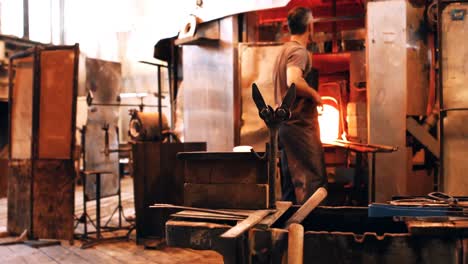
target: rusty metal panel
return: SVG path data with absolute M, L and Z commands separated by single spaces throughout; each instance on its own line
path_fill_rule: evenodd
M 40 92 L 38 146 L 38 157 L 41 159 L 70 159 L 72 156 L 72 135 L 71 126 L 73 118 L 73 107 L 75 104 L 75 70 L 76 58 L 75 49 L 44 50 L 40 52 L 40 65 L 41 63 L 40 82 L 41 88 Z
M 464 108 L 468 107 L 468 44 L 466 40 L 468 37 L 468 3 L 457 3 L 448 5 L 443 11 L 441 19 L 442 33 L 441 39 L 442 57 L 442 89 L 443 93 L 442 98 L 441 108 L 445 109 L 458 108 Z M 468 111 L 448 111 L 443 120 L 442 149 L 443 169 L 443 191 L 453 195 L 468 195 L 468 178 L 466 174 L 468 167 L 466 152 L 468 148 L 468 140 L 467 136 L 468 132 Z
M 427 36 L 424 15 L 424 7 L 417 8 L 407 3 L 406 14 L 406 33 L 407 37 L 406 42 L 406 47 L 407 80 L 406 84 L 407 94 L 407 115 L 426 115 L 428 101 L 429 87 L 429 79 L 430 63 L 428 58 L 429 50 L 426 44 L 427 40 Z
M 8 85 L 5 85 L 5 83 L 0 83 L 0 101 L 7 101 L 8 99 Z M 2 80 L 1 77 L 0 80 Z
M 110 153 L 107 157 L 104 153 L 105 145 L 105 132 L 102 127 L 107 123 L 109 126 L 109 149 L 118 149 L 118 141 L 117 130 L 119 109 L 118 106 L 92 106 L 88 111 L 85 136 L 85 158 L 86 170 L 102 170 L 111 171 L 114 173 L 101 176 L 101 194 L 103 197 L 116 194 L 118 190 L 119 172 L 119 158 L 117 152 Z M 118 63 L 88 58 L 86 61 L 86 84 L 87 88 L 94 92 L 94 103 L 116 103 L 116 98 L 120 91 L 121 71 L 121 65 Z M 95 175 L 88 177 L 86 184 L 86 195 L 91 199 L 95 199 Z
M 269 139 L 269 134 L 268 129 L 263 121 L 258 116 L 258 110 L 252 98 L 252 83 L 256 83 L 264 97 L 266 104 L 275 106 L 274 94 L 273 73 L 272 75 L 275 60 L 282 46 L 282 43 L 241 43 L 238 48 L 239 52 L 239 82 L 242 100 L 241 113 L 240 145 L 248 145 L 253 147 L 258 151 L 265 151 L 265 144 Z
M 73 239 L 74 225 L 74 182 L 72 176 L 74 174 L 73 169 L 72 160 L 67 160 L 50 159 L 46 160 L 38 160 L 33 163 L 33 172 L 34 182 L 32 192 L 32 198 L 31 203 L 33 207 L 32 216 L 32 223 L 33 235 L 40 238 Z
M 33 53 L 30 56 L 11 60 L 13 70 L 12 75 L 13 81 L 12 85 L 11 104 L 11 156 L 12 159 L 27 159 L 32 158 L 32 131 L 33 109 L 33 94 L 34 64 Z
M 237 82 L 236 78 L 237 64 L 236 54 L 237 54 L 237 17 L 228 17 L 220 20 L 220 41 L 218 45 L 214 46 L 183 46 L 184 106 L 184 123 L 185 133 L 184 137 L 186 142 L 207 142 L 208 151 L 231 151 L 234 145 L 234 125 L 235 121 L 234 104 L 234 91 Z
M 32 160 L 21 160 L 17 161 L 10 161 L 8 172 L 8 183 L 9 187 L 7 193 L 8 198 L 7 200 L 8 204 L 7 217 L 7 229 L 9 233 L 17 235 L 21 234 L 26 228 L 30 234 L 31 233 L 32 215 L 32 207 L 33 207 L 31 199 L 33 190 L 32 189 Z

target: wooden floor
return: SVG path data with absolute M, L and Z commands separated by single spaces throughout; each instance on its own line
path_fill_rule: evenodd
M 53 246 L 36 249 L 21 244 L 5 246 L 0 246 L 0 263 L 143 263 L 147 264 L 154 263 L 222 263 L 222 256 L 212 251 L 199 251 L 187 249 L 163 247 L 162 249 L 154 250 L 145 249 L 141 246 L 136 245 L 133 231 L 130 242 L 117 242 L 98 245 L 92 248 L 86 249 L 80 249 L 81 241 L 75 240 L 73 245 L 70 245 L 69 241 L 61 241 L 61 246 Z M 125 215 L 130 216 L 134 215 L 133 200 L 133 188 L 131 178 L 127 177 L 122 182 L 122 199 Z M 102 200 L 102 219 L 107 219 L 110 215 L 117 204 L 117 200 L 111 197 Z M 0 232 L 6 230 L 7 218 L 7 200 L 4 198 L 0 200 Z M 78 185 L 75 195 L 75 215 L 78 216 L 83 212 L 82 200 L 82 189 Z M 88 205 L 88 212 L 94 212 L 95 203 L 91 201 Z M 12 238 L 0 238 L 0 242 L 8 240 Z M 112 222 L 116 222 L 117 217 L 112 218 Z M 78 233 L 82 228 L 77 228 Z M 94 213 L 90 215 L 94 219 Z

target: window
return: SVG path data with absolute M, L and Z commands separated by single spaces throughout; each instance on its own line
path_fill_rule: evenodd
M 23 37 L 23 0 L 0 0 L 0 30 L 1 34 L 8 35 L 13 35 L 19 37 Z
M 31 40 L 45 43 L 49 43 L 60 44 L 60 11 L 59 0 L 29 0 L 29 34 Z
M 29 0 L 29 36 L 31 40 L 46 43 L 51 43 L 51 0 Z

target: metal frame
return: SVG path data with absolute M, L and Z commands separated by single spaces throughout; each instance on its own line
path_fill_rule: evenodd
M 73 89 L 73 100 L 76 100 L 78 83 L 77 75 L 78 71 L 79 49 L 79 45 L 77 44 L 71 46 L 59 46 L 45 47 L 37 46 L 26 51 L 15 54 L 10 57 L 9 74 L 9 108 L 8 106 L 9 114 L 9 121 L 8 138 L 11 142 L 11 122 L 12 102 L 14 101 L 13 94 L 13 80 L 12 76 L 13 66 L 13 60 L 33 56 L 33 66 L 34 68 L 32 101 L 33 103 L 32 109 L 38 109 L 40 100 L 40 59 L 41 51 L 53 50 L 68 49 L 73 48 L 75 53 Z M 39 123 L 39 111 L 33 112 L 32 115 L 33 122 L 32 127 L 32 137 L 33 137 L 31 149 L 31 159 L 38 159 L 37 150 L 37 142 Z M 72 133 L 74 133 L 76 126 L 76 104 L 74 104 L 72 110 L 72 123 L 70 128 Z M 70 154 L 69 158 L 72 159 L 73 157 L 75 141 L 75 137 L 71 137 L 72 143 L 71 141 L 72 146 L 70 150 Z M 11 161 L 11 144 L 9 144 L 9 158 Z
M 12 107 L 14 99 L 13 96 L 13 65 L 13 60 L 28 57 L 32 55 L 36 52 L 37 47 L 34 47 L 34 48 L 26 50 L 27 51 L 17 53 L 13 55 L 9 58 L 9 85 L 8 90 L 9 88 L 8 99 L 9 103 L 8 108 L 8 121 L 9 125 L 8 130 L 8 140 L 10 143 L 8 146 L 8 156 L 9 160 L 12 160 L 11 152 L 12 152 L 11 136 L 12 130 L 11 132 L 12 111 Z M 33 60 L 33 67 L 35 67 L 34 62 Z M 34 79 L 33 82 L 34 84 Z
M 128 240 L 130 234 L 136 226 L 130 222 L 124 214 L 121 198 L 121 175 L 119 175 L 117 193 L 103 196 L 101 194 L 101 175 L 106 174 L 111 174 L 110 172 L 102 171 L 96 171 L 93 173 L 86 172 L 86 160 L 84 156 L 86 152 L 85 150 L 86 146 L 86 125 L 79 131 L 81 132 L 82 144 L 83 166 L 84 170 L 80 172 L 83 188 L 83 212 L 80 217 L 75 217 L 75 222 L 74 229 L 76 230 L 79 224 L 83 224 L 84 234 L 74 234 L 78 238 L 86 241 L 82 246 L 83 249 L 88 248 L 100 243 L 115 241 Z M 101 213 L 100 215 L 101 208 L 100 203 L 102 198 L 112 197 L 117 195 L 118 199 L 118 204 L 109 217 L 104 226 L 101 227 Z M 94 174 L 96 178 L 96 195 L 95 199 L 87 197 L 85 188 L 88 176 Z M 87 203 L 92 201 L 96 201 L 96 223 L 92 220 L 87 211 Z M 101 233 L 106 232 L 111 232 L 118 230 L 129 230 L 125 236 L 121 236 L 109 238 L 102 237 Z M 109 226 L 109 224 L 116 212 L 119 214 L 119 222 L 118 226 Z M 97 231 L 88 232 L 88 220 Z M 122 218 L 127 222 L 131 224 L 127 226 L 122 226 Z M 95 238 L 90 237 L 91 234 L 96 234 Z
M 105 171 L 96 171 L 88 173 L 84 172 L 81 174 L 83 185 L 85 185 L 87 176 L 92 175 L 96 175 L 96 199 L 92 199 L 88 199 L 84 190 L 83 193 L 83 213 L 80 218 L 76 218 L 77 222 L 74 227 L 75 230 L 81 222 L 83 223 L 84 233 L 82 234 L 75 234 L 78 238 L 85 241 L 80 248 L 85 249 L 104 242 L 128 241 L 131 233 L 134 229 L 135 225 L 130 223 L 130 221 L 125 217 L 121 201 L 121 184 L 119 178 L 118 191 L 117 195 L 118 197 L 118 205 L 109 217 L 104 226 L 101 226 L 101 198 L 105 198 L 100 196 L 101 184 L 101 175 L 109 173 Z M 86 203 L 94 200 L 96 203 L 96 222 L 93 221 L 87 212 Z M 116 231 L 118 230 L 127 230 L 126 235 L 114 237 L 104 238 L 101 233 Z M 108 225 L 117 211 L 119 215 L 119 222 L 117 226 L 110 226 Z M 88 232 L 88 220 L 97 231 Z M 122 226 L 122 218 L 127 222 L 131 224 L 127 226 Z M 95 234 L 94 238 L 90 237 L 91 234 Z
M 9 96 L 8 117 L 9 121 L 8 134 L 8 157 L 10 162 L 14 160 L 20 160 L 18 159 L 12 159 L 12 147 L 13 143 L 11 139 L 12 133 L 12 107 L 14 99 L 13 94 L 13 61 L 16 59 L 26 58 L 31 56 L 33 59 L 32 63 L 33 65 L 33 86 L 32 99 L 33 105 L 31 106 L 32 110 L 32 117 L 33 123 L 31 128 L 32 132 L 31 151 L 31 155 L 29 158 L 31 161 L 31 166 L 34 167 L 34 157 L 35 159 L 34 151 L 35 147 L 34 146 L 34 121 L 35 117 L 33 109 L 36 105 L 35 100 L 36 95 L 35 95 L 37 83 L 37 66 L 36 61 L 37 59 L 38 47 L 36 46 L 26 51 L 15 54 L 10 57 L 9 70 L 9 91 L 8 98 Z M 30 229 L 29 236 L 32 237 L 34 236 L 33 220 L 32 222 L 34 208 L 33 203 L 33 189 L 34 175 L 34 171 L 32 168 L 31 173 L 30 190 L 31 190 L 29 199 L 30 201 L 29 212 L 31 219 L 29 226 Z M 16 71 L 15 74 L 16 77 Z
M 159 122 L 160 126 L 159 127 L 161 138 L 163 133 L 162 124 L 162 99 L 161 78 L 161 67 L 167 68 L 168 69 L 169 79 L 171 75 L 170 73 L 171 71 L 169 65 L 163 65 L 158 63 L 154 63 L 143 61 L 139 61 L 139 62 L 157 67 L 157 76 L 158 78 L 157 82 L 158 96 L 158 103 L 157 108 L 158 106 Z M 171 120 L 172 120 L 175 113 L 173 112 L 172 91 L 170 79 L 169 81 L 169 90 L 170 100 L 171 116 Z
M 12 134 L 12 128 L 11 124 L 12 120 L 12 106 L 15 99 L 13 96 L 13 61 L 16 59 L 25 58 L 31 56 L 33 57 L 33 72 L 32 111 L 32 124 L 31 131 L 32 135 L 31 146 L 31 155 L 27 160 L 31 161 L 31 177 L 30 186 L 31 190 L 30 197 L 31 204 L 30 209 L 30 214 L 33 218 L 34 208 L 33 202 L 35 171 L 36 161 L 41 159 L 38 156 L 38 144 L 40 116 L 40 106 L 41 72 L 40 67 L 42 51 L 69 49 L 74 49 L 75 58 L 74 59 L 74 76 L 72 88 L 72 102 L 76 101 L 78 82 L 77 75 L 78 71 L 79 49 L 79 44 L 74 45 L 52 46 L 46 47 L 38 45 L 23 52 L 15 54 L 10 57 L 9 70 L 9 88 L 8 125 L 8 141 L 10 142 L 8 148 L 9 153 L 8 157 L 10 161 L 20 160 L 22 159 L 13 159 L 11 154 L 12 146 L 11 136 Z M 68 159 L 63 160 L 72 160 L 74 152 L 75 139 L 74 135 L 76 119 L 76 103 L 72 105 L 72 111 L 70 133 L 72 133 L 71 140 L 71 146 Z M 34 221 L 30 221 L 30 237 L 34 237 Z M 36 109 L 39 111 L 34 111 Z

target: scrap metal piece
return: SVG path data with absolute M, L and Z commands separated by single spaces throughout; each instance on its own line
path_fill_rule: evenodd
M 149 207 L 152 208 L 160 208 L 175 209 L 188 210 L 200 212 L 215 213 L 213 214 L 227 215 L 231 216 L 242 217 L 244 218 L 249 216 L 250 214 L 248 213 L 236 212 L 221 210 L 202 208 L 192 207 L 175 205 L 171 204 L 155 204 Z

